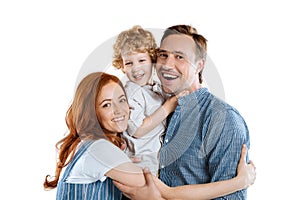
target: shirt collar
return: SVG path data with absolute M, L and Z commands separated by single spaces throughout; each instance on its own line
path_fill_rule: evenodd
M 200 101 L 203 96 L 203 94 L 207 92 L 208 91 L 207 88 L 203 87 L 201 87 L 201 88 L 192 93 L 189 94 L 179 98 L 178 100 L 178 104 L 179 106 L 188 105 L 189 107 L 193 107 L 200 102 Z

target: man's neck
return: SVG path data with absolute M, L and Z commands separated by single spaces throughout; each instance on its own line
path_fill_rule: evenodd
M 191 93 L 192 93 L 200 89 L 201 87 L 202 89 L 202 84 L 198 82 L 197 82 L 193 84 L 189 87 L 188 91 Z

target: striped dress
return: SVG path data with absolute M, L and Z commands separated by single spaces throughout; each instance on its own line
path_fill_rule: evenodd
M 73 167 L 77 161 L 86 150 L 92 143 L 92 140 L 84 144 L 76 153 L 74 157 L 67 167 L 61 180 L 58 182 L 56 198 L 58 200 L 118 200 L 122 198 L 122 192 L 115 187 L 111 179 L 107 177 L 105 181 L 102 182 L 99 180 L 95 182 L 86 184 L 79 184 L 69 183 L 65 182 L 71 171 Z

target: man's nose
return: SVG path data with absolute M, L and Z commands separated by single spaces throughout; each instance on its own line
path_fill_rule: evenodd
M 165 60 L 165 66 L 169 68 L 174 68 L 175 66 L 175 62 L 174 55 L 170 54 Z

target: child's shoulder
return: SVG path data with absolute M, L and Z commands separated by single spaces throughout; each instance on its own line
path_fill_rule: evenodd
M 129 93 L 134 93 L 140 90 L 142 90 L 142 87 L 135 83 L 131 81 L 127 81 L 124 88 L 125 88 L 126 93 L 131 92 Z
M 144 91 L 145 92 L 143 88 L 137 84 L 133 82 L 129 81 L 127 81 L 125 85 L 125 91 L 129 100 L 132 99 L 142 99 L 144 95 Z

